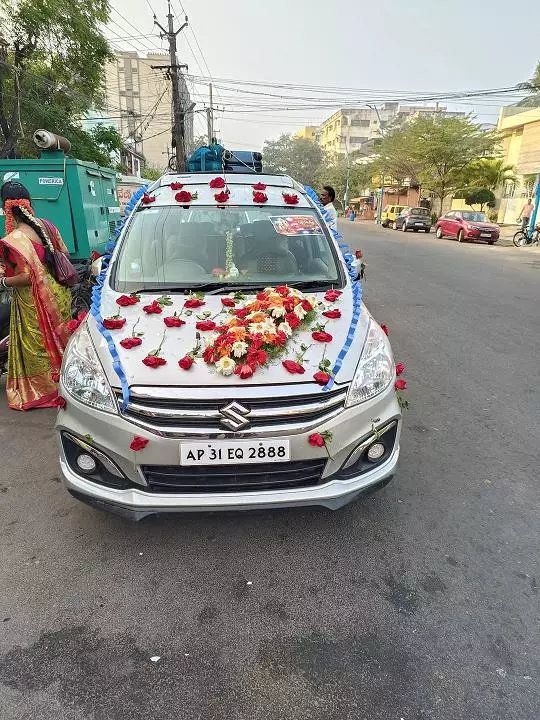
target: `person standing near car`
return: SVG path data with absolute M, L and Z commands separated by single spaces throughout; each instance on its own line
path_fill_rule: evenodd
M 529 225 L 533 210 L 533 205 L 532 200 L 530 197 L 525 205 L 524 205 L 519 217 L 518 218 L 518 222 L 521 221 L 522 223 L 522 231 L 526 233 Z
M 0 241 L 0 262 L 4 264 L 0 274 L 0 287 L 13 290 L 9 339 L 8 372 L 6 388 L 9 407 L 17 411 L 58 406 L 58 378 L 64 350 L 69 338 L 68 322 L 71 316 L 71 294 L 69 288 L 62 285 L 56 280 L 54 253 L 69 254 L 58 231 L 53 225 L 35 217 L 28 190 L 18 182 L 7 182 L 2 187 L 0 193 L 5 215 L 6 235 Z
M 321 202 L 328 214 L 327 222 L 330 228 L 337 230 L 337 213 L 333 203 L 335 200 L 335 191 L 332 186 L 326 185 L 323 188 L 319 196 Z

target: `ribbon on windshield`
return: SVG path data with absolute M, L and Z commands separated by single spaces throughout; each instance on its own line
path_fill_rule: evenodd
M 321 389 L 328 392 L 333 386 L 335 382 L 335 377 L 341 368 L 345 358 L 350 350 L 356 331 L 362 308 L 362 284 L 358 276 L 358 273 L 354 265 L 355 258 L 348 245 L 344 243 L 343 235 L 329 224 L 332 220 L 329 214 L 322 205 L 315 191 L 310 186 L 305 186 L 306 193 L 320 211 L 340 249 L 351 281 L 353 304 L 352 317 L 344 344 L 339 353 L 333 366 L 330 381 Z
M 136 208 L 148 186 L 144 186 L 135 192 L 127 204 L 124 213 L 124 218 L 117 225 L 114 231 L 113 236 L 106 246 L 106 251 L 102 258 L 102 268 L 92 292 L 92 303 L 90 309 L 90 313 L 96 322 L 97 329 L 105 340 L 112 360 L 113 367 L 120 381 L 122 394 L 121 410 L 125 410 L 129 402 L 129 385 L 121 364 L 120 358 L 111 334 L 103 325 L 103 320 L 101 314 L 101 304 L 102 292 L 109 264 L 117 241 L 127 221 Z

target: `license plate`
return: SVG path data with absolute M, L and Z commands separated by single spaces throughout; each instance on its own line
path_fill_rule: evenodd
M 190 442 L 182 443 L 180 447 L 180 462 L 181 466 L 200 465 L 213 465 L 211 466 L 242 464 L 250 464 L 272 462 L 285 462 L 290 460 L 290 444 L 288 439 L 282 440 L 234 441 Z
M 491 233 L 481 233 L 480 236 L 481 237 L 491 238 Z
M 415 222 L 414 224 L 418 226 L 420 226 L 424 224 L 421 222 Z

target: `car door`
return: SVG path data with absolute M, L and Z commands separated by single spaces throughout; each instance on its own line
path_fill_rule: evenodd
M 445 235 L 452 235 L 454 230 L 454 220 L 455 212 L 451 211 L 453 212 L 446 213 L 443 217 L 440 224 L 442 230 Z

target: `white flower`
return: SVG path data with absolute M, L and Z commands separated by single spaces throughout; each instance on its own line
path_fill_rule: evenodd
M 291 327 L 288 322 L 285 321 L 279 325 L 279 330 L 281 330 L 287 337 L 291 337 L 293 333 L 293 331 Z
M 282 306 L 277 305 L 275 306 L 270 306 L 269 311 L 272 316 L 276 318 L 278 318 L 283 317 L 286 313 L 286 309 Z
M 319 302 L 317 297 L 314 295 L 310 295 L 305 298 L 309 302 L 313 309 L 317 307 Z
M 205 345 L 206 347 L 215 345 L 216 340 L 221 336 L 217 333 L 211 333 L 205 337 Z
M 262 322 L 254 323 L 249 325 L 248 329 L 251 334 L 255 334 L 260 335 L 275 333 L 276 329 L 275 325 L 270 318 Z
M 298 318 L 299 320 L 303 320 L 305 317 L 307 313 L 304 309 L 301 304 L 298 304 L 294 309 L 294 313 Z
M 216 370 L 225 376 L 229 376 L 233 374 L 236 366 L 235 362 L 232 358 L 225 356 L 215 363 Z
M 238 341 L 233 344 L 232 349 L 233 357 L 240 358 L 247 352 L 248 348 L 248 344 L 242 341 Z
M 304 294 L 302 292 L 295 288 L 289 288 L 289 294 L 290 296 L 302 299 L 304 298 Z

